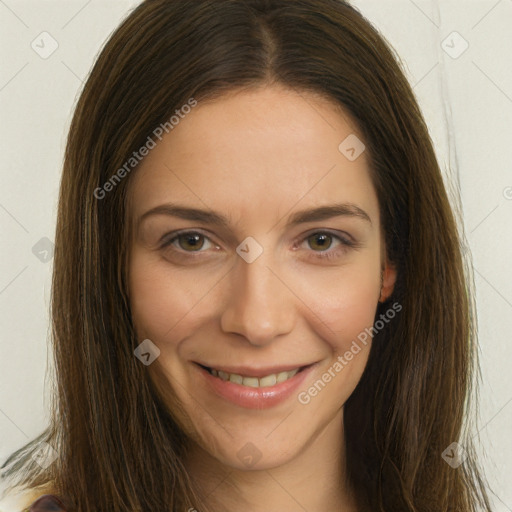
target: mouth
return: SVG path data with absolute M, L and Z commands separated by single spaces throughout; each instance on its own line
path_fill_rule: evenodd
M 281 369 L 280 371 L 272 370 L 262 370 L 248 369 L 237 371 L 230 371 L 226 369 L 219 369 L 206 366 L 199 363 L 195 363 L 208 372 L 212 376 L 225 382 L 229 382 L 247 387 L 256 388 L 262 388 L 271 387 L 289 380 L 293 378 L 297 374 L 311 367 L 314 363 L 285 370 Z
M 216 364 L 211 366 L 202 363 L 194 362 L 193 366 L 197 369 L 199 389 L 203 389 L 206 393 L 210 393 L 236 406 L 248 409 L 266 409 L 289 402 L 301 386 L 312 378 L 318 363 L 265 367 L 256 368 L 247 366 L 221 366 Z

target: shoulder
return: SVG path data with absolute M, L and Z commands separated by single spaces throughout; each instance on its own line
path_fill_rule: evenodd
M 52 489 L 48 486 L 30 489 L 13 490 L 8 493 L 4 494 L 0 497 L 0 512 L 28 512 L 33 504 L 34 506 L 40 498 L 44 496 L 51 496 Z M 30 512 L 42 512 L 46 509 L 40 507 Z M 61 509 L 55 508 L 48 508 L 48 510 L 52 510 L 56 512 Z M 45 503 L 42 499 L 42 500 L 41 507 Z
M 49 494 L 44 495 L 40 496 L 32 503 L 31 502 L 27 512 L 67 512 L 66 508 L 62 501 L 55 495 Z

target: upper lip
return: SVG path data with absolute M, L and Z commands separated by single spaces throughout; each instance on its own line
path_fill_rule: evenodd
M 301 369 L 310 366 L 315 363 L 310 363 L 290 365 L 283 365 L 264 367 L 234 366 L 219 364 L 220 365 L 212 364 L 208 364 L 200 362 L 195 363 L 206 368 L 218 370 L 231 374 L 236 374 L 251 377 L 261 378 L 273 374 L 277 374 L 281 372 L 290 371 L 297 369 Z

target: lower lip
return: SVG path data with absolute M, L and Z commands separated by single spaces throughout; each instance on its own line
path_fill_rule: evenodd
M 241 407 L 253 409 L 266 409 L 277 405 L 283 402 L 293 395 L 305 380 L 312 372 L 316 364 L 310 365 L 291 378 L 285 381 L 272 386 L 255 388 L 238 384 L 215 377 L 199 365 L 194 364 L 209 387 L 218 395 L 232 403 Z

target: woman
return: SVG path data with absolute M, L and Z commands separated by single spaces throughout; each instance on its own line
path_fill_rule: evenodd
M 426 126 L 407 80 L 386 42 L 356 9 L 338 0 L 197 0 L 146 0 L 122 23 L 98 58 L 77 105 L 68 140 L 61 189 L 55 251 L 52 311 L 57 387 L 52 421 L 48 431 L 6 460 L 4 474 L 34 492 L 27 504 L 31 511 L 237 511 L 241 510 L 448 511 L 491 510 L 469 439 L 462 434 L 475 361 L 473 311 L 456 226 Z M 43 441 L 53 462 L 34 465 Z

